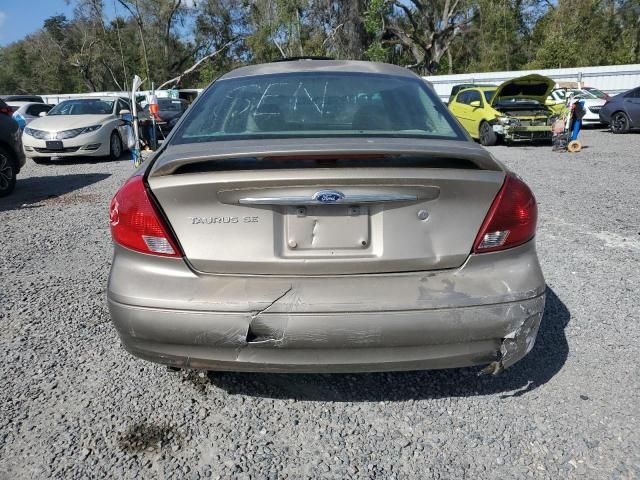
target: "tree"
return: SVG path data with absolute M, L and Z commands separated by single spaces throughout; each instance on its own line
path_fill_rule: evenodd
M 322 23 L 317 22 L 318 34 L 324 37 L 323 44 L 326 52 L 337 58 L 343 59 L 362 60 L 365 56 L 368 40 L 368 36 L 365 25 L 365 18 L 368 4 L 367 0 L 319 0 L 312 3 L 311 9 L 315 11 L 315 16 L 323 19 Z
M 296 56 L 326 56 L 342 59 L 364 59 L 389 62 L 411 67 L 419 73 L 464 72 L 632 63 L 640 63 L 640 0 L 67 0 L 75 5 L 73 17 L 55 16 L 45 20 L 41 29 L 12 44 L 0 48 L 0 93 L 63 93 L 126 90 L 134 72 L 148 79 L 147 88 L 167 82 L 167 86 L 186 87 L 203 86 L 236 66 Z M 116 6 L 115 16 L 108 15 L 104 4 Z
M 470 1 L 464 0 L 412 0 L 408 1 L 398 0 L 388 0 L 388 4 L 394 8 L 385 22 L 382 39 L 384 44 L 391 45 L 399 45 L 408 50 L 413 59 L 412 63 L 407 66 L 423 74 L 432 74 L 437 71 L 441 58 L 447 51 L 455 38 L 465 33 L 477 15 Z
M 532 41 L 537 47 L 534 55 L 528 66 L 532 68 L 554 68 L 574 66 L 605 65 L 615 63 L 622 63 L 634 61 L 634 48 L 636 48 L 640 27 L 638 20 L 640 13 L 637 0 L 624 1 L 616 0 L 559 0 L 536 24 L 533 30 Z

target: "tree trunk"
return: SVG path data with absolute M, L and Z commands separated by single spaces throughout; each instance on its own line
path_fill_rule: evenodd
M 340 12 L 337 23 L 344 25 L 336 34 L 340 45 L 342 46 L 340 54 L 346 59 L 359 60 L 363 59 L 366 43 L 366 34 L 364 24 L 362 19 L 366 9 L 365 0 L 342 0 L 340 3 Z

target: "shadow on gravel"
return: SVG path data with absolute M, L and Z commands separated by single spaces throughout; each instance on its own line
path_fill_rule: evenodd
M 47 168 L 48 166 L 59 165 L 63 166 L 67 165 L 88 164 L 86 165 L 101 164 L 130 160 L 133 158 L 131 152 L 128 151 L 123 153 L 117 160 L 112 160 L 108 157 L 77 156 L 71 157 L 64 157 L 53 160 L 46 164 L 40 166 L 37 168 Z
M 445 370 L 356 374 L 267 374 L 215 372 L 208 375 L 209 381 L 214 385 L 225 390 L 229 393 L 280 399 L 292 399 L 308 401 L 330 401 L 341 402 L 364 401 L 399 401 L 449 397 L 462 397 L 480 395 L 501 394 L 501 398 L 521 396 L 548 382 L 562 367 L 566 361 L 569 349 L 564 331 L 570 320 L 570 313 L 564 304 L 548 286 L 545 312 L 534 348 L 525 358 L 499 376 L 495 377 L 477 375 L 481 367 Z
M 93 173 L 91 174 L 71 174 L 51 176 L 29 177 L 23 179 L 19 179 L 13 194 L 2 199 L 0 203 L 0 211 L 35 208 L 44 206 L 49 202 L 64 202 L 59 197 L 103 180 L 109 177 L 112 174 L 102 173 Z M 76 200 L 85 200 L 90 201 L 92 194 L 77 195 Z

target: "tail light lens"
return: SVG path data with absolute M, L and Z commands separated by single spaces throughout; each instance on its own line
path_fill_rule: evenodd
M 535 234 L 537 219 L 537 205 L 534 195 L 524 182 L 514 175 L 508 174 L 502 187 L 498 193 L 491 206 L 476 238 L 473 249 L 473 253 L 483 253 L 508 249 L 523 244 L 532 239 Z
M 178 257 L 182 256 L 175 240 L 160 216 L 151 200 L 144 184 L 142 176 L 134 176 L 125 183 L 112 199 L 109 212 L 112 235 L 114 242 L 124 247 L 143 253 L 171 257 Z
M 12 107 L 8 106 L 0 106 L 0 112 L 1 114 L 5 114 L 11 116 L 12 116 L 13 112 L 13 111 Z

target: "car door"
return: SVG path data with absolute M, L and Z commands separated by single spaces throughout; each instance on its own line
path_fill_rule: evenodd
M 479 90 L 467 90 L 468 95 L 467 99 L 468 103 L 469 115 L 467 131 L 475 138 L 479 137 L 479 126 L 484 117 L 484 109 L 485 103 Z
M 118 99 L 115 113 L 118 120 L 117 127 L 125 149 L 129 147 L 132 143 L 131 138 L 133 134 L 131 126 L 132 117 L 132 113 L 122 115 L 119 113 L 123 110 L 133 111 L 128 100 L 122 99 Z
M 450 110 L 466 130 L 471 133 L 469 126 L 471 109 L 468 104 L 469 102 L 468 98 L 469 98 L 468 90 L 463 90 L 457 94 L 453 101 L 449 105 Z
M 631 121 L 632 127 L 640 127 L 640 88 L 636 88 L 636 89 L 626 94 L 624 100 L 624 106 L 627 113 Z

